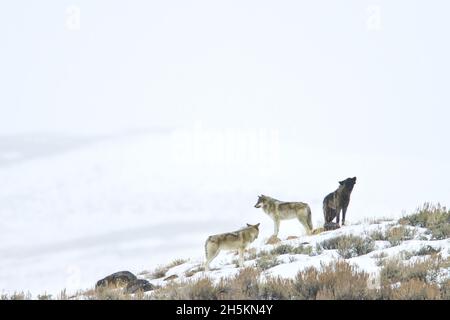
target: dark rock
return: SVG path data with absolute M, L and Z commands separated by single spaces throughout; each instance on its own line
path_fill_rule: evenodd
M 132 294 L 137 292 L 138 291 L 146 292 L 147 291 L 154 290 L 155 288 L 156 287 L 147 281 L 148 280 L 142 279 L 137 279 L 129 283 L 125 289 L 125 293 Z
M 339 224 L 333 222 L 329 222 L 324 224 L 324 229 L 325 231 L 334 230 L 340 228 Z
M 128 284 L 137 280 L 137 277 L 132 273 L 128 271 L 121 271 L 112 274 L 100 280 L 96 283 L 96 289 L 101 287 L 116 286 L 123 286 L 128 285 Z

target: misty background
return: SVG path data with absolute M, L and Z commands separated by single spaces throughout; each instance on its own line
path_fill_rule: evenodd
M 283 200 L 310 202 L 315 227 L 323 221 L 321 205 L 324 196 L 337 188 L 338 180 L 358 176 L 346 220 L 350 223 L 373 217 L 399 217 L 427 201 L 449 204 L 449 152 L 448 143 L 450 48 L 448 42 L 450 5 L 443 1 L 229 1 L 43 1 L 3 2 L 0 6 L 0 218 L 0 291 L 29 290 L 35 292 L 84 289 L 111 272 L 127 269 L 138 272 L 179 257 L 202 256 L 204 239 L 211 234 L 236 229 L 247 222 L 262 222 L 262 239 L 272 233 L 272 221 L 253 206 L 259 193 Z M 281 235 L 305 232 L 296 222 L 282 224 Z

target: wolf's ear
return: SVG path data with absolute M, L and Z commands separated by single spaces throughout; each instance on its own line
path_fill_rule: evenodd
M 257 228 L 259 228 L 260 223 L 259 223 L 254 226 Z
M 344 181 L 339 181 L 339 184 L 342 185 L 344 184 Z
M 355 178 L 354 176 L 352 180 L 355 182 L 356 182 L 356 176 Z
M 252 225 L 247 223 L 247 227 L 251 227 Z

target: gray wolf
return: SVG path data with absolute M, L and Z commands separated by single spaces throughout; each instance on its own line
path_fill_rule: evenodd
M 273 236 L 278 236 L 280 221 L 285 220 L 293 219 L 297 218 L 304 227 L 309 235 L 312 233 L 313 227 L 311 217 L 311 210 L 308 204 L 301 202 L 284 202 L 264 195 L 260 195 L 257 202 L 254 207 L 257 208 L 262 208 L 265 213 L 273 220 L 274 224 L 274 232 Z
M 347 208 L 349 204 L 350 198 L 351 193 L 356 182 L 356 177 L 348 178 L 342 181 L 339 181 L 339 187 L 333 192 L 329 194 L 324 198 L 323 205 L 323 210 L 324 214 L 325 224 L 330 224 L 336 216 L 336 224 L 339 225 L 340 221 L 340 213 L 342 210 L 342 226 L 345 222 Z
M 214 235 L 208 237 L 205 244 L 205 256 L 206 254 L 205 270 L 208 271 L 210 262 L 223 250 L 239 250 L 239 266 L 242 267 L 244 260 L 244 251 L 246 247 L 250 244 L 258 237 L 259 233 L 259 227 L 260 223 L 255 225 L 247 224 L 247 227 L 237 230 L 237 231 Z

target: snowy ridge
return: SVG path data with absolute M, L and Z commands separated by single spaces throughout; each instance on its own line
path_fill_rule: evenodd
M 335 188 L 338 180 L 348 174 L 357 175 L 360 182 L 353 192 L 347 222 L 383 216 L 399 218 L 403 212 L 413 212 L 413 206 L 424 201 L 449 202 L 447 194 L 443 194 L 440 188 L 430 189 L 427 184 L 420 185 L 428 190 L 402 184 L 404 197 L 394 192 L 400 185 L 384 183 L 376 169 L 380 161 L 387 161 L 392 171 L 384 174 L 396 181 L 409 181 L 400 174 L 405 162 L 420 168 L 420 160 L 365 158 L 358 154 L 335 155 L 334 167 L 329 165 L 328 151 L 304 148 L 298 148 L 298 140 L 280 137 L 280 157 L 277 170 L 269 170 L 263 166 L 255 166 L 253 162 L 216 162 L 200 154 L 198 161 L 186 161 L 179 153 L 178 135 L 163 132 L 94 141 L 64 149 L 39 150 L 39 156 L 26 158 L 0 167 L 0 228 L 0 293 L 31 292 L 34 296 L 45 292 L 55 296 L 64 288 L 71 294 L 89 288 L 104 276 L 120 270 L 128 270 L 134 274 L 169 263 L 173 259 L 189 259 L 187 263 L 169 270 L 166 275 L 178 276 L 177 282 L 186 278 L 182 272 L 190 272 L 203 262 L 204 242 L 209 235 L 235 230 L 246 223 L 261 223 L 259 238 L 251 246 L 257 253 L 275 247 L 264 244 L 273 229 L 273 222 L 261 211 L 253 207 L 259 194 L 263 193 L 285 200 L 305 201 L 311 205 L 313 226 L 323 225 L 322 197 Z M 314 252 L 316 243 L 331 237 L 349 233 L 358 235 L 367 230 L 385 228 L 385 223 L 373 224 L 349 225 L 335 231 L 286 241 L 289 235 L 300 235 L 305 231 L 297 221 L 282 221 L 279 236 L 284 244 L 296 245 L 307 241 Z M 294 255 L 278 256 L 279 260 L 288 262 L 266 269 L 263 274 L 294 274 L 302 265 L 316 265 L 339 256 L 335 250 L 325 250 L 316 256 Z M 223 253 L 212 262 L 213 271 L 208 276 L 218 278 L 238 271 L 232 261 L 236 258 L 233 253 Z M 353 258 L 353 260 L 376 271 L 369 254 Z M 22 152 L 13 143 L 4 152 Z M 166 283 L 163 279 L 149 279 L 153 284 Z M 249 256 L 245 265 L 253 265 L 257 261 Z M 376 241 L 377 248 L 388 244 Z M 373 194 L 384 201 L 373 201 Z M 191 278 L 200 277 L 202 273 L 194 273 Z M 416 241 L 425 241 L 416 234 Z M 421 245 L 411 241 L 411 246 Z M 394 254 L 397 247 L 389 249 Z
M 419 259 L 425 259 L 426 255 L 416 255 L 420 248 L 431 247 L 445 259 L 450 256 L 450 239 L 431 240 L 426 228 L 404 226 L 392 221 L 385 221 L 371 224 L 367 223 L 345 226 L 336 230 L 323 232 L 317 235 L 303 236 L 293 239 L 285 239 L 276 244 L 251 245 L 246 253 L 245 267 L 255 267 L 257 263 L 257 258 L 248 259 L 249 252 L 253 252 L 253 256 L 270 251 L 282 245 L 311 247 L 311 254 L 281 254 L 276 257 L 278 264 L 263 271 L 260 277 L 277 276 L 285 278 L 294 278 L 298 272 L 310 267 L 320 269 L 322 265 L 338 259 L 344 259 L 335 249 L 330 250 L 320 249 L 320 244 L 324 241 L 346 235 L 358 236 L 364 238 L 370 238 L 370 233 L 378 231 L 384 232 L 390 228 L 404 227 L 411 230 L 414 235 L 412 239 L 403 241 L 397 245 L 391 245 L 389 241 L 381 240 L 374 241 L 374 248 L 369 253 L 345 259 L 347 262 L 370 275 L 368 287 L 379 287 L 379 277 L 382 266 L 376 263 L 380 256 L 386 259 L 402 256 L 409 253 L 410 257 L 403 260 L 413 262 Z M 236 276 L 240 269 L 236 265 L 237 253 L 232 251 L 220 253 L 218 257 L 211 263 L 212 271 L 197 271 L 202 268 L 203 257 L 192 258 L 186 262 L 168 269 L 164 276 L 157 279 L 150 279 L 149 275 L 140 275 L 155 285 L 163 286 L 170 281 L 179 281 L 179 282 L 207 277 L 217 283 L 223 278 Z M 450 276 L 450 268 L 441 270 L 441 280 Z

